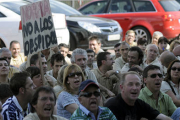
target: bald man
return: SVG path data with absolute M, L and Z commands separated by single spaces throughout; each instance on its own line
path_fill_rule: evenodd
M 176 46 L 173 50 L 173 54 L 177 57 L 180 56 L 180 45 Z

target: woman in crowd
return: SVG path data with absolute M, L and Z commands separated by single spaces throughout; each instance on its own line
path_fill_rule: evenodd
M 161 37 L 158 39 L 158 43 L 159 53 L 160 54 L 165 51 L 167 50 L 168 40 L 166 37 Z
M 30 72 L 31 78 L 33 82 L 36 86 L 36 89 L 42 86 L 43 86 L 43 81 L 41 77 L 40 69 L 39 68 L 34 66 L 31 66 L 26 69 L 26 70 L 29 74 Z
M 158 39 L 161 37 L 163 37 L 163 34 L 161 32 L 157 31 L 156 30 L 153 34 L 152 39 L 152 44 L 156 44 L 154 45 L 158 46 Z
M 172 99 L 174 103 L 177 107 L 180 107 L 180 62 L 179 60 L 175 60 L 171 62 L 169 66 L 167 71 L 167 75 L 163 82 L 162 83 L 161 87 L 161 91 L 169 95 Z
M 169 49 L 171 53 L 175 47 L 179 45 L 180 45 L 180 41 L 178 40 L 174 40 L 170 45 L 170 49 Z
M 84 82 L 84 77 L 83 73 L 81 69 L 78 65 L 74 64 L 70 64 L 72 65 L 69 65 L 65 68 L 63 78 L 63 90 L 59 95 L 57 101 L 57 115 L 64 117 L 68 119 L 70 118 L 72 113 L 77 109 L 80 103 L 79 104 L 78 97 L 78 90 L 80 85 L 83 80 Z
M 56 97 L 58 97 L 59 93 L 62 91 L 63 87 L 63 77 L 64 69 L 69 65 L 65 64 L 67 65 L 63 65 L 58 72 L 57 83 L 56 87 L 55 85 L 54 87 L 54 89 L 53 87 Z

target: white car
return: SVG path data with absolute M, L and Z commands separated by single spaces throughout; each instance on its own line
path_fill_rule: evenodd
M 30 3 L 22 0 L 0 0 L 0 48 L 5 47 L 9 48 L 10 43 L 12 40 L 16 40 L 20 42 L 21 48 L 21 52 L 23 52 L 23 45 L 22 30 L 21 21 L 20 10 L 20 6 L 29 4 Z M 56 14 L 52 13 L 54 24 L 56 32 L 57 40 L 58 40 L 58 44 L 63 43 L 69 45 L 69 41 L 70 37 L 69 36 L 69 32 L 66 25 L 66 18 L 64 14 Z

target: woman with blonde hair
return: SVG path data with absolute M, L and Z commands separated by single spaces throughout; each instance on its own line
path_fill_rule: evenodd
M 57 115 L 64 117 L 68 119 L 70 118 L 72 113 L 78 108 L 80 104 L 78 100 L 78 93 L 79 87 L 81 83 L 81 82 L 85 80 L 84 75 L 81 69 L 78 65 L 74 64 L 70 64 L 72 65 L 69 65 L 65 68 L 63 76 L 63 90 L 59 95 L 57 101 Z
M 158 46 L 158 39 L 161 37 L 163 37 L 163 35 L 160 31 L 156 31 L 153 33 L 152 40 L 152 44 L 156 44 L 154 45 Z

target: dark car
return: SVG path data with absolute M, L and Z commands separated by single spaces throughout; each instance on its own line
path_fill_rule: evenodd
M 111 49 L 117 43 L 121 42 L 121 41 L 123 37 L 123 31 L 121 27 L 117 21 L 103 18 L 89 16 L 85 16 L 78 11 L 71 7 L 61 2 L 54 0 L 50 0 L 51 12 L 54 13 L 62 13 L 66 15 L 66 20 L 69 32 L 70 32 L 70 49 L 72 50 L 78 47 L 78 48 L 82 48 L 87 49 L 88 47 L 88 37 L 90 37 L 92 35 L 96 35 L 101 39 L 102 45 L 102 49 Z M 32 0 L 35 1 L 40 1 L 38 0 Z

